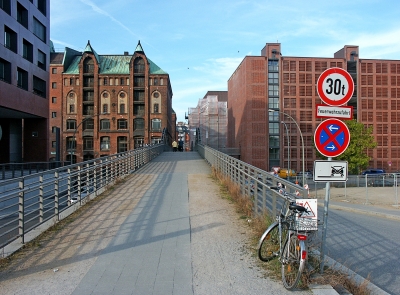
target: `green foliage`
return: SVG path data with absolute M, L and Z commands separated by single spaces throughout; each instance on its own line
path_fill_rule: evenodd
M 373 130 L 372 126 L 366 127 L 361 123 L 360 123 L 355 120 L 346 120 L 345 123 L 348 127 L 350 132 L 350 142 L 348 147 L 344 153 L 339 156 L 334 158 L 334 160 L 348 161 L 348 165 L 349 173 L 354 174 L 359 174 L 363 170 L 367 168 L 369 164 L 370 158 L 367 154 L 367 150 L 375 148 L 377 145 L 377 143 L 372 135 Z M 321 154 L 316 150 L 317 158 L 326 159 L 326 157 Z

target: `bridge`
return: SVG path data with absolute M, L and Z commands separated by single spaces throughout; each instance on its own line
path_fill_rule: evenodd
M 79 209 L 83 218 L 77 219 L 29 255 L 10 272 L 0 275 L 0 281 L 4 294 L 20 293 L 95 294 L 250 294 L 289 294 L 280 283 L 263 278 L 249 251 L 240 252 L 240 248 L 246 243 L 246 227 L 222 205 L 218 187 L 210 178 L 211 166 L 217 167 L 239 185 L 243 193 L 253 197 L 255 210 L 260 212 L 264 210 L 275 212 L 279 206 L 279 193 L 267 188 L 276 185 L 277 180 L 273 175 L 214 150 L 204 147 L 197 152 L 172 153 L 160 151 L 160 147 L 151 147 L 139 153 L 119 156 L 100 163 L 93 162 L 53 171 L 51 177 L 42 175 L 39 182 L 19 179 L 19 201 L 38 189 L 40 195 L 32 198 L 36 201 L 18 203 L 18 214 L 8 215 L 14 205 L 4 202 L 0 208 L 2 221 L 7 220 L 7 234 L 2 234 L 2 254 L 6 256 L 37 236 L 45 229 Z M 8 203 L 15 191 L 2 184 L 3 192 L 8 194 Z M 15 224 L 8 220 L 15 218 L 18 222 L 16 236 L 8 238 L 14 229 Z M 297 188 L 293 183 L 286 183 L 288 190 L 294 192 Z M 40 221 L 38 225 L 32 226 L 36 219 Z M 49 184 L 54 190 L 46 189 Z M 82 207 L 86 202 L 90 207 Z M 310 294 L 306 291 L 299 294 Z

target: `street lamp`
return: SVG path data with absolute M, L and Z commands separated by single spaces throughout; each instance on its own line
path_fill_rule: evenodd
M 272 112 L 277 112 L 287 116 L 288 117 L 294 122 L 297 127 L 299 131 L 302 143 L 302 179 L 302 183 L 304 186 L 305 182 L 305 168 L 304 145 L 304 141 L 302 133 L 300 128 L 297 122 L 293 117 L 288 114 L 278 110 L 274 110 L 270 109 L 267 111 Z
M 288 171 L 289 171 L 288 173 L 290 174 L 290 139 L 289 137 L 288 128 L 285 122 L 283 121 L 280 122 L 283 124 L 284 124 L 286 131 L 288 143 Z
M 75 129 L 72 137 L 75 144 L 75 149 L 76 147 L 76 138 L 75 136 L 77 131 L 82 124 L 89 119 L 91 119 L 97 116 L 103 115 L 107 113 L 106 112 L 102 112 L 104 113 L 95 114 L 89 117 L 84 118 L 78 125 Z M 72 148 L 70 147 L 69 152 L 70 158 L 70 162 L 72 165 Z

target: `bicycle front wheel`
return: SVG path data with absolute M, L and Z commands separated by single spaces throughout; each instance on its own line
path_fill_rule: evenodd
M 265 231 L 260 240 L 258 246 L 258 256 L 261 261 L 268 262 L 274 258 L 279 256 L 280 251 L 279 228 L 279 223 L 275 222 Z M 282 239 L 281 240 L 283 244 L 286 240 L 287 234 L 287 227 L 288 229 L 287 223 L 283 222 L 281 224 Z
M 286 289 L 291 290 L 297 287 L 299 281 L 305 264 L 305 259 L 302 258 L 302 254 L 305 250 L 305 243 L 299 240 L 295 234 L 292 234 L 286 242 L 283 251 L 281 260 L 282 266 L 282 278 L 283 284 Z

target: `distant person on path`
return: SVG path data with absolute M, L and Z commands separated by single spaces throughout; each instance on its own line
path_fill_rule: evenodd
M 179 143 L 178 150 L 182 152 L 183 152 L 183 145 L 184 145 L 182 140 L 180 140 Z
M 173 150 L 173 152 L 176 152 L 178 147 L 178 143 L 174 140 L 172 144 Z

